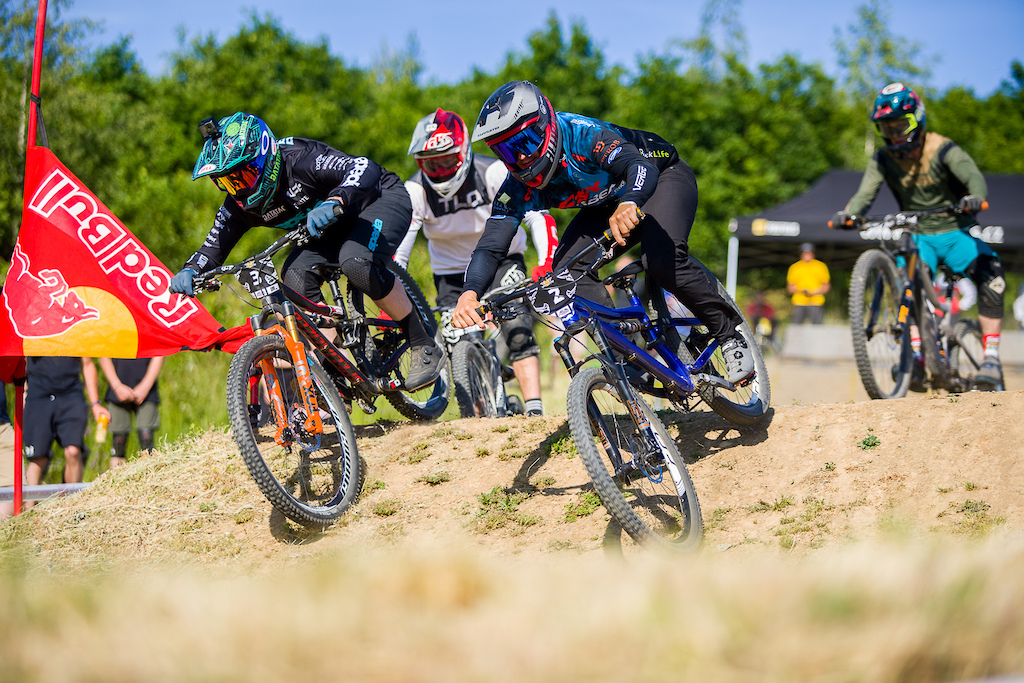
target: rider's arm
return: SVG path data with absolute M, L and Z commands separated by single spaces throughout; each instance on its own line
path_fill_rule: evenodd
M 551 260 L 558 243 L 555 219 L 546 211 L 531 211 L 524 214 L 523 223 L 529 228 L 538 256 L 538 266 L 550 265 Z
M 485 291 L 492 281 L 503 258 L 507 255 L 520 221 L 520 217 L 492 214 L 486 224 L 482 235 L 473 252 L 470 263 L 466 270 L 463 291 L 473 291 L 479 296 Z
M 357 214 L 381 196 L 381 181 L 385 173 L 381 166 L 366 157 L 354 157 L 338 150 L 320 141 L 302 139 L 303 148 L 290 167 L 291 178 L 308 184 L 325 198 L 337 199 L 348 214 Z
M 959 146 L 954 143 L 944 155 L 945 162 L 950 171 L 967 189 L 969 195 L 974 195 L 984 199 L 988 197 L 987 184 L 980 170 L 970 155 Z
M 396 250 L 394 260 L 407 269 L 416 238 L 423 224 L 427 208 L 425 193 L 423 186 L 412 181 L 406 181 L 405 186 L 410 196 L 412 204 L 412 217 L 409 230 Z
M 638 207 L 644 205 L 654 192 L 658 184 L 659 170 L 655 164 L 643 156 L 638 147 L 609 131 L 605 131 L 594 138 L 591 154 L 594 161 L 614 178 L 625 181 L 626 193 L 620 198 L 620 202 L 634 202 Z
M 846 205 L 846 212 L 857 217 L 863 215 L 873 203 L 885 179 L 883 172 L 878 160 L 878 152 L 869 162 L 863 175 L 858 190 Z
M 228 197 L 215 216 L 214 224 L 200 248 L 187 260 L 184 267 L 193 269 L 199 274 L 223 264 L 232 249 L 252 225 L 232 198 Z

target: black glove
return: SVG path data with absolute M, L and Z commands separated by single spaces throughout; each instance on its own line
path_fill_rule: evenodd
M 958 210 L 965 213 L 975 214 L 982 210 L 985 203 L 984 198 L 974 195 L 967 195 L 962 197 L 957 206 Z
M 835 213 L 828 223 L 828 227 L 832 229 L 853 229 L 852 219 L 852 215 L 843 210 L 842 210 Z

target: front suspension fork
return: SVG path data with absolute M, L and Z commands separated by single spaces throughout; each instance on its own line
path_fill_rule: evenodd
M 258 335 L 277 334 L 283 338 L 291 360 L 306 417 L 302 429 L 309 434 L 322 434 L 323 428 L 319 407 L 314 391 L 313 383 L 305 347 L 298 332 L 294 310 L 291 303 L 287 301 L 282 305 L 284 326 L 276 324 L 269 328 L 256 330 Z M 291 439 L 283 432 L 289 427 L 288 408 L 285 404 L 279 379 L 273 359 L 263 359 L 259 364 L 266 382 L 270 402 L 278 428 L 274 440 L 280 445 L 286 445 Z

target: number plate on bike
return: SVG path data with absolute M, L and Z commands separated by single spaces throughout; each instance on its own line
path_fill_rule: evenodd
M 279 283 L 275 268 L 271 262 L 260 262 L 253 267 L 240 270 L 237 275 L 239 282 L 253 298 L 260 299 L 279 290 Z

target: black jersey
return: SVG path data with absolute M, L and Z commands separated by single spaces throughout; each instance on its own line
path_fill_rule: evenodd
M 354 217 L 379 198 L 384 190 L 401 184 L 399 177 L 366 157 L 350 156 L 319 141 L 297 137 L 288 137 L 278 141 L 282 155 L 283 173 L 275 194 L 261 213 L 253 213 L 243 210 L 233 198 L 228 196 L 216 215 L 214 224 L 201 247 L 188 259 L 185 266 L 200 272 L 222 265 L 233 247 L 248 229 L 255 226 L 268 226 L 291 230 L 314 208 L 330 196 L 340 198 L 346 215 Z

